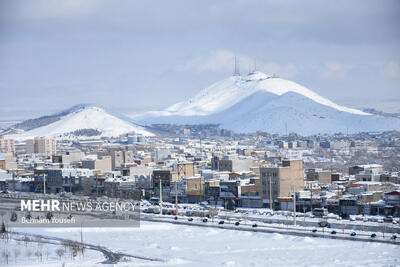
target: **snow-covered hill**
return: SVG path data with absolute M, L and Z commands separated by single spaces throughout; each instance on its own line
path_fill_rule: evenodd
M 220 123 L 221 127 L 233 130 L 240 133 L 246 133 L 260 131 L 275 133 L 295 132 L 301 134 L 347 132 L 352 133 L 366 131 L 400 130 L 400 119 L 374 115 L 358 110 L 338 105 L 306 88 L 291 81 L 266 75 L 260 72 L 255 72 L 243 77 L 234 76 L 216 83 L 205 89 L 189 100 L 175 104 L 163 111 L 142 114 L 141 120 L 146 123 Z
M 175 104 L 168 108 L 167 111 L 179 115 L 208 115 L 225 109 L 231 106 L 258 91 L 265 91 L 277 95 L 281 95 L 290 92 L 294 92 L 309 98 L 318 103 L 334 108 L 338 110 L 355 114 L 368 115 L 365 112 L 358 110 L 340 106 L 308 89 L 296 83 L 283 79 L 274 77 L 257 71 L 245 76 L 233 76 L 216 83 L 205 89 L 189 100 Z
M 80 139 L 89 137 L 115 137 L 125 133 L 132 132 L 146 136 L 152 136 L 153 134 L 140 126 L 120 118 L 107 112 L 102 108 L 90 105 L 80 105 L 64 111 L 50 116 L 41 117 L 33 120 L 29 120 L 30 128 L 35 127 L 33 126 L 36 119 L 40 126 L 27 131 L 23 131 L 17 134 L 10 135 L 10 137 L 20 140 L 30 138 L 37 136 L 55 137 L 61 139 L 66 138 L 64 139 L 76 138 Z M 47 121 L 46 123 L 43 118 Z
M 221 123 L 222 127 L 228 128 L 238 132 L 254 132 L 260 130 L 275 133 L 295 132 L 300 134 L 307 135 L 319 133 L 335 133 L 339 132 L 346 133 L 351 133 L 375 131 L 400 130 L 400 119 L 371 115 L 363 115 L 346 112 L 341 111 L 329 106 L 322 105 L 303 95 L 293 92 L 288 92 L 278 96 L 267 92 L 259 91 L 227 109 L 212 115 L 208 116 L 208 120 Z

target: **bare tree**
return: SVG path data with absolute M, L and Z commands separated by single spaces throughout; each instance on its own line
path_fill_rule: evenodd
M 61 259 L 65 254 L 65 249 L 61 248 L 58 248 L 56 251 L 56 253 L 60 260 L 61 260 Z
M 32 255 L 32 251 L 29 249 L 27 249 L 26 253 L 25 253 L 28 258 L 29 259 Z
M 14 249 L 14 260 L 16 264 L 17 260 L 17 259 L 21 253 L 20 251 L 17 247 L 15 248 Z
M 38 257 L 38 261 L 42 262 L 42 258 L 43 254 L 41 250 L 37 250 L 35 253 L 35 257 L 36 255 Z
M 72 249 L 72 253 L 71 254 L 73 259 L 78 255 L 79 249 L 79 245 L 77 243 L 73 243 L 75 244 L 72 244 L 71 249 Z
M 30 238 L 28 236 L 24 236 L 23 242 L 24 241 L 25 242 L 25 246 L 27 246 L 28 242 L 30 242 Z
M 7 266 L 9 263 L 9 252 L 6 248 L 2 253 L 2 256 L 5 258 Z
M 4 215 L 7 213 L 3 210 L 0 211 L 0 216 L 2 217 L 2 221 L 4 221 Z
M 45 253 L 46 259 L 47 262 L 49 258 L 49 256 L 51 253 L 52 252 L 48 249 L 46 249 L 44 253 Z

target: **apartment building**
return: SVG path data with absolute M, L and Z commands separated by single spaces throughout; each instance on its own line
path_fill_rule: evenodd
M 222 159 L 218 159 L 218 169 L 221 171 L 238 172 L 245 171 L 249 171 L 253 164 L 253 159 L 250 157 L 244 157 L 232 155 L 228 155 L 230 156 L 226 156 Z
M 261 195 L 265 202 L 269 203 L 270 195 L 271 190 L 271 198 L 274 203 L 278 198 L 283 197 L 289 197 L 293 194 L 293 190 L 299 191 L 304 189 L 304 175 L 303 160 L 283 160 L 279 166 L 271 167 L 260 167 L 261 190 Z
M 26 140 L 26 153 L 29 154 L 39 154 L 49 156 L 56 155 L 57 150 L 56 149 L 56 140 L 54 139 L 42 137 L 35 137 L 34 139 L 30 139 Z
M 0 153 L 15 153 L 15 143 L 14 139 L 6 139 L 2 136 L 0 136 Z
M 12 153 L 0 153 L 0 169 L 5 170 L 9 169 L 13 169 L 17 168 L 17 164 L 15 161 L 15 159 Z
M 318 181 L 321 183 L 327 184 L 331 184 L 332 182 L 332 175 L 331 171 L 327 170 L 323 170 L 319 168 L 312 168 L 306 170 L 306 180 L 309 181 Z
M 86 168 L 88 169 L 95 170 L 93 169 L 100 170 L 102 174 L 103 173 L 111 172 L 112 170 L 112 163 L 111 156 L 104 156 L 98 159 L 91 159 L 83 160 L 82 163 L 82 168 Z
M 158 188 L 161 179 L 162 187 L 169 187 L 171 183 L 171 182 L 178 181 L 178 176 L 177 172 L 172 170 L 166 169 L 157 169 L 153 170 L 152 180 L 152 184 L 153 188 L 159 189 Z
M 203 195 L 205 190 L 205 185 L 204 178 L 199 175 L 198 176 L 188 177 L 185 178 L 187 186 L 186 193 L 189 195 Z
M 67 167 L 72 163 L 81 161 L 85 156 L 85 155 L 82 151 L 78 150 L 72 150 L 70 151 L 66 151 L 65 153 L 57 155 L 52 156 L 52 162 L 60 164 L 61 167 Z
M 133 163 L 134 161 L 134 155 L 132 150 L 129 150 L 125 151 L 114 151 L 111 153 L 112 165 L 112 170 L 115 170 L 115 168 L 120 167 L 124 164 L 127 163 Z
M 176 167 L 178 175 L 178 178 L 181 179 L 185 177 L 191 177 L 195 176 L 196 173 L 197 175 L 197 171 L 195 167 L 193 162 L 186 161 L 188 162 L 178 162 Z
M 88 169 L 63 168 L 61 169 L 51 169 L 47 170 L 46 184 L 47 188 L 47 192 L 57 193 L 66 191 L 67 192 L 73 192 L 84 191 L 88 194 L 91 190 L 91 188 L 95 181 L 93 171 Z M 36 178 L 40 181 L 43 177 L 39 174 Z
M 364 165 L 358 165 L 350 167 L 349 168 L 349 175 L 354 175 L 362 173 L 369 174 L 367 173 L 374 174 L 379 174 L 383 172 L 383 166 L 379 164 L 368 164 Z

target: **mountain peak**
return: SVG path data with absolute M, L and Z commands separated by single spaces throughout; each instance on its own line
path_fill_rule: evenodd
M 108 112 L 102 108 L 92 104 L 79 104 L 63 111 L 59 113 L 34 119 L 28 120 L 18 125 L 15 125 L 14 128 L 22 129 L 26 131 L 20 134 L 16 134 L 13 138 L 20 140 L 28 139 L 37 136 L 55 137 L 61 139 L 81 139 L 86 137 L 84 136 L 78 136 L 74 133 L 93 132 L 97 133 L 98 137 L 116 137 L 122 134 L 132 132 L 146 136 L 152 136 L 153 134 L 145 130 L 145 128 L 136 124 L 117 115 Z M 96 136 L 90 135 L 91 139 Z
M 175 104 L 163 111 L 157 112 L 149 112 L 135 117 L 145 123 L 174 123 L 178 124 L 193 123 L 219 123 L 221 127 L 239 132 L 247 132 L 264 131 L 274 133 L 285 133 L 286 129 L 301 134 L 328 133 L 340 132 L 381 131 L 400 129 L 400 120 L 396 118 L 388 118 L 374 115 L 355 109 L 339 105 L 303 86 L 291 81 L 257 71 L 244 76 L 231 76 L 212 85 L 202 90 L 192 98 Z
M 67 114 L 73 112 L 75 112 L 86 109 L 91 108 L 103 109 L 98 106 L 94 104 L 78 104 L 64 110 L 59 113 L 65 113 Z
M 237 103 L 248 96 L 258 91 L 265 91 L 279 96 L 288 92 L 294 92 L 303 95 L 320 104 L 331 107 L 337 110 L 349 113 L 361 115 L 371 115 L 363 111 L 338 105 L 314 92 L 309 89 L 294 82 L 266 74 L 259 71 L 254 71 L 245 76 L 232 76 L 224 80 L 215 83 L 199 92 L 198 94 L 188 100 L 170 106 L 166 111 L 173 115 L 209 115 L 223 110 Z
M 243 77 L 248 81 L 256 81 L 268 79 L 273 77 L 273 76 L 265 74 L 265 73 L 258 71 L 253 71 L 255 72 L 250 72 L 247 76 Z

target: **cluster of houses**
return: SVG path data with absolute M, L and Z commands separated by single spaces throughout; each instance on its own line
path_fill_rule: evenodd
M 264 208 L 279 210 L 293 210 L 295 204 L 297 211 L 306 212 L 318 208 L 325 208 L 344 217 L 357 214 L 372 215 L 400 216 L 400 172 L 387 172 L 382 165 L 376 164 L 355 165 L 350 167 L 347 172 L 341 172 L 316 168 L 306 168 L 302 157 L 285 157 L 275 151 L 283 151 L 308 144 L 289 142 L 278 142 L 273 154 L 268 148 L 262 149 L 246 145 L 246 140 L 240 142 L 221 137 L 207 141 L 187 138 L 152 138 L 148 140 L 137 139 L 133 142 L 122 142 L 118 140 L 103 140 L 95 142 L 67 143 L 41 137 L 25 141 L 25 149 L 13 147 L 12 142 L 3 138 L 0 156 L 0 188 L 2 192 L 15 191 L 54 194 L 61 194 L 68 192 L 79 195 L 156 200 L 162 195 L 163 201 L 173 202 L 177 199 L 180 203 L 204 203 L 222 206 L 228 209 L 239 207 Z

